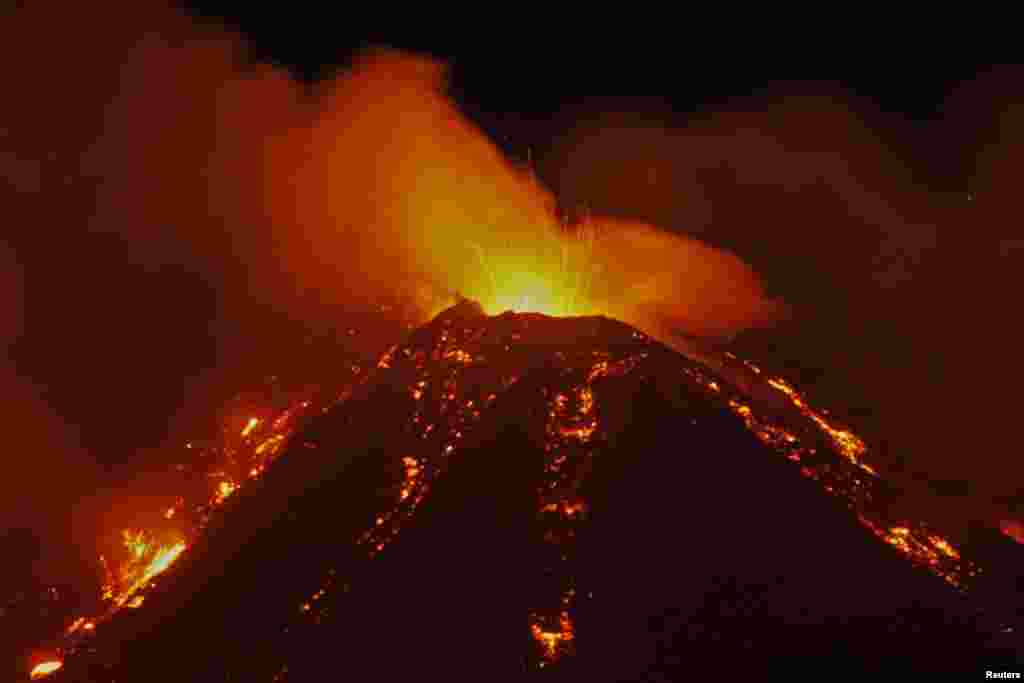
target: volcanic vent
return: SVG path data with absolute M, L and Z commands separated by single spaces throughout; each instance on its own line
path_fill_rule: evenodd
M 870 463 L 871 455 L 857 436 L 810 407 L 790 385 L 728 355 L 703 363 L 676 352 L 626 325 L 603 317 L 557 318 L 519 312 L 487 317 L 476 303 L 463 300 L 383 355 L 349 392 L 283 439 L 279 457 L 232 495 L 139 609 L 119 614 L 66 648 L 63 666 L 47 677 L 59 681 L 209 680 L 294 681 L 440 676 L 484 680 L 540 675 L 562 680 L 679 680 L 695 671 L 846 666 L 978 671 L 977 663 L 1006 657 L 991 638 L 1005 626 L 980 609 L 971 589 L 987 576 L 956 544 L 923 524 L 888 517 L 889 490 Z

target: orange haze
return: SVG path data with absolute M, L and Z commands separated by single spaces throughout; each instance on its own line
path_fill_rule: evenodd
M 695 241 L 673 236 L 643 224 L 596 218 L 590 226 L 597 236 L 585 240 L 569 236 L 555 217 L 555 198 L 527 173 L 515 168 L 445 95 L 445 69 L 436 62 L 404 53 L 378 52 L 365 55 L 345 77 L 324 87 L 314 104 L 298 108 L 288 131 L 271 137 L 266 147 L 264 196 L 271 215 L 275 217 L 276 253 L 294 281 L 320 290 L 325 297 L 370 297 L 392 287 L 420 300 L 425 315 L 435 312 L 457 292 L 480 301 L 493 313 L 512 307 L 559 314 L 608 313 L 640 324 L 655 312 L 693 334 L 727 334 L 767 320 L 774 308 L 764 303 L 757 276 L 737 258 Z
M 0 25 L 0 54 L 10 95 L 0 113 L 0 187 L 10 243 L 26 255 L 25 278 L 37 284 L 29 331 L 33 370 L 58 392 L 69 383 L 101 388 L 107 409 L 93 432 L 119 431 L 121 405 L 152 402 L 157 424 L 170 424 L 163 416 L 224 381 L 221 374 L 261 337 L 231 327 L 244 307 L 262 307 L 314 325 L 398 296 L 415 303 L 423 319 L 452 301 L 455 291 L 479 300 L 493 312 L 518 306 L 558 313 L 609 313 L 650 330 L 722 336 L 769 319 L 775 305 L 764 303 L 756 275 L 733 255 L 635 223 L 594 219 L 595 240 L 569 239 L 555 216 L 555 198 L 528 174 L 514 167 L 446 94 L 446 67 L 429 59 L 387 50 L 367 53 L 337 79 L 311 87 L 300 85 L 286 70 L 251 61 L 242 38 L 218 26 L 201 24 L 160 2 L 112 3 L 109 8 L 39 0 L 5 15 Z M 41 508 L 65 516 L 86 496 L 96 511 L 79 520 L 98 520 L 115 508 L 110 495 L 96 492 L 93 462 L 77 448 L 71 430 L 10 362 L 0 367 L 4 403 L 15 415 L 5 436 L 4 515 Z M 178 271 L 211 292 L 213 313 L 196 312 L 196 295 L 149 302 L 137 283 Z M 12 286 L 5 307 L 4 335 L 12 339 L 21 290 Z M 108 265 L 129 263 L 137 281 L 114 281 Z M 208 353 L 217 357 L 207 368 L 187 365 L 202 353 Z M 66 408 L 91 389 L 64 390 Z M 117 22 L 95 20 L 116 9 Z

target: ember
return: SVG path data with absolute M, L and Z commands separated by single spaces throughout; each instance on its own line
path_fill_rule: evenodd
M 541 646 L 543 654 L 543 660 L 538 663 L 538 667 L 543 668 L 546 664 L 557 661 L 562 655 L 571 654 L 571 643 L 574 638 L 574 631 L 572 622 L 567 612 L 562 611 L 559 615 L 557 626 L 557 630 L 544 630 L 538 618 L 534 616 L 534 623 L 530 624 L 531 633 L 537 643 Z
M 817 464 L 811 466 L 805 465 L 800 468 L 801 475 L 819 482 L 826 493 L 845 499 L 849 508 L 856 512 L 861 523 L 876 536 L 917 564 L 936 574 L 955 587 L 966 590 L 970 581 L 982 571 L 972 563 L 962 559 L 958 550 L 946 539 L 932 532 L 923 524 L 908 526 L 889 519 L 884 507 L 883 485 L 875 470 L 862 461 L 867 447 L 858 437 L 848 430 L 836 428 L 813 410 L 793 387 L 780 378 L 767 379 L 768 384 L 788 397 L 799 412 L 817 428 L 817 434 L 802 429 L 796 423 L 788 424 L 766 417 L 760 417 L 739 397 L 729 398 L 727 405 L 762 443 L 775 449 L 792 462 L 799 463 L 809 460 Z M 702 373 L 691 374 L 715 395 L 723 392 L 719 386 Z M 843 459 L 839 462 L 822 460 L 820 454 L 827 451 L 829 446 Z M 748 365 L 759 374 L 760 370 Z
M 177 541 L 166 544 L 159 544 L 142 531 L 135 532 L 124 531 L 125 545 L 132 554 L 132 559 L 122 568 L 118 588 L 112 593 L 112 599 L 117 606 L 123 606 L 127 603 L 154 578 L 168 569 L 186 549 L 185 541 Z
M 34 667 L 31 673 L 31 680 L 38 680 L 46 677 L 60 669 L 64 664 L 58 660 L 53 660 L 41 663 Z

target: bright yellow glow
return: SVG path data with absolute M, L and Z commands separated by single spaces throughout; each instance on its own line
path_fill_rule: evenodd
M 465 284 L 469 289 L 462 293 L 478 301 L 488 315 L 499 315 L 507 311 L 540 313 L 553 316 L 576 316 L 602 312 L 592 299 L 592 249 L 594 237 L 591 231 L 580 230 L 573 234 L 563 231 L 553 224 L 543 225 L 537 236 L 538 240 L 527 248 L 505 248 L 493 244 L 489 249 L 473 242 L 479 276 L 468 280 Z
M 532 273 L 510 273 L 499 283 L 495 292 L 479 303 L 489 315 L 497 315 L 506 311 L 525 312 L 534 312 L 554 316 L 582 315 L 582 307 L 573 301 L 573 292 L 564 284 L 553 277 L 545 277 Z
M 149 584 L 151 580 L 168 569 L 187 548 L 184 540 L 168 544 L 158 544 L 144 532 L 123 531 L 124 544 L 131 554 L 131 560 L 120 570 L 120 580 L 117 587 L 109 586 L 105 592 L 105 597 L 113 599 L 117 607 L 124 607 L 142 589 Z M 129 606 L 137 607 L 140 603 Z
M 532 623 L 530 627 L 535 641 L 542 646 L 544 658 L 550 661 L 554 661 L 560 658 L 560 650 L 574 640 L 574 627 L 572 621 L 567 612 L 563 611 L 559 616 L 558 631 L 545 631 L 538 622 Z
M 215 499 L 216 503 L 219 504 L 235 493 L 237 489 L 237 485 L 233 482 L 229 480 L 224 480 L 219 483 Z
M 241 434 L 242 437 L 246 437 L 259 425 L 261 421 L 257 418 L 254 417 L 249 419 L 248 423 L 242 431 Z
M 61 668 L 63 665 L 62 661 L 56 660 L 52 660 L 41 663 L 34 667 L 31 673 L 31 680 L 38 680 L 48 676 Z

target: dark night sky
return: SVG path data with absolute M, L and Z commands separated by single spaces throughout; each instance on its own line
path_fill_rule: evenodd
M 172 45 L 195 32 L 193 22 L 242 32 L 251 61 L 274 64 L 311 83 L 342 69 L 362 45 L 381 44 L 433 54 L 453 63 L 452 92 L 459 105 L 507 154 L 522 161 L 530 149 L 539 176 L 568 208 L 585 204 L 595 212 L 645 220 L 733 250 L 762 274 L 769 289 L 795 307 L 789 322 L 739 337 L 741 347 L 785 370 L 825 404 L 886 443 L 889 462 L 904 463 L 903 479 L 922 479 L 967 515 L 1015 492 L 1023 472 L 1010 440 L 1021 373 L 1017 359 L 1016 268 L 1023 250 L 1014 225 L 1012 170 L 1024 137 L 1019 110 L 1021 70 L 958 62 L 955 57 L 854 59 L 812 50 L 787 62 L 764 59 L 759 44 L 731 54 L 711 31 L 703 43 L 637 45 L 537 30 L 514 37 L 461 41 L 345 31 L 319 17 L 227 16 L 213 3 L 189 7 L 189 18 L 145 7 L 91 26 L 87 38 L 73 27 L 89 19 L 43 8 L 16 10 L 0 32 L 0 57 L 18 102 L 0 116 L 0 190 L 5 207 L 6 271 L 15 273 L 2 303 L 17 311 L 2 380 L 7 402 L 24 407 L 4 455 L 22 472 L 17 491 L 60 468 L 55 493 L 36 493 L 17 519 L 29 525 L 61 524 L 63 495 L 75 500 L 86 482 L 117 482 L 171 457 L 154 449 L 206 424 L 218 404 L 256 376 L 315 373 L 316 364 L 332 357 L 330 343 L 308 345 L 355 325 L 366 331 L 355 339 L 340 334 L 346 349 L 363 352 L 383 345 L 396 323 L 318 304 L 314 292 L 286 302 L 254 291 L 241 273 L 249 264 L 232 239 L 245 215 L 218 214 L 216 166 L 199 163 L 180 173 L 161 174 L 175 163 L 175 137 L 154 135 L 149 167 L 133 163 L 134 146 L 171 120 L 201 133 L 205 108 L 161 119 L 184 90 L 172 84 L 143 115 L 131 116 L 117 108 L 121 79 L 203 81 L 204 48 L 196 45 L 192 63 L 157 58 L 150 72 L 134 73 L 126 55 L 146 34 L 169 29 Z M 162 228 L 195 219 L 210 221 L 189 240 Z M 198 153 L 219 143 L 198 133 L 188 138 Z M 140 132 L 103 144 L 112 126 Z

